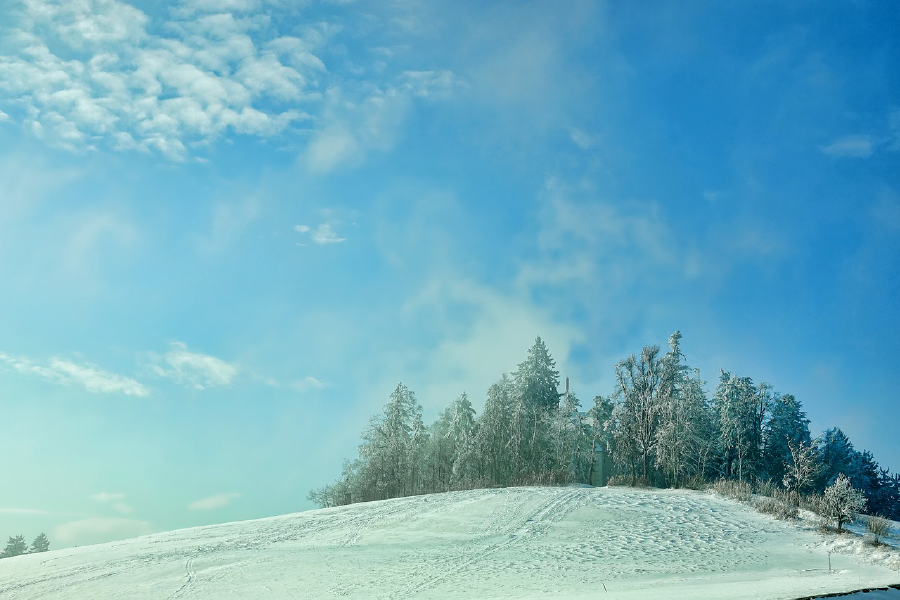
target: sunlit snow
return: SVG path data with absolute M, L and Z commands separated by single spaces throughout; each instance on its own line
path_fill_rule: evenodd
M 804 524 L 779 521 L 730 500 L 695 491 L 568 487 L 476 490 L 397 499 L 303 512 L 284 516 L 162 533 L 123 541 L 0 560 L 0 597 L 7 599 L 46 598 L 209 598 L 424 597 L 447 598 L 500 597 L 690 598 L 791 598 L 900 583 L 896 550 L 888 549 L 877 561 L 869 554 L 840 554 L 827 552 L 835 540 Z

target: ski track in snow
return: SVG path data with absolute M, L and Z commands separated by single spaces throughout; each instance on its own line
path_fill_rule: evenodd
M 785 598 L 900 583 L 900 573 L 872 563 L 856 549 L 831 556 L 835 571 L 827 571 L 827 549 L 837 543 L 797 524 L 779 521 L 728 500 L 702 493 L 679 490 L 639 490 L 624 488 L 512 488 L 456 492 L 365 503 L 250 521 L 173 531 L 123 541 L 0 560 L 0 598 L 15 600 L 38 598 L 288 598 L 381 597 L 385 598 L 548 597 L 694 598 L 699 597 Z

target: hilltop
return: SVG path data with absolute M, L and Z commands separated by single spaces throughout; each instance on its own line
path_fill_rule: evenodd
M 349 505 L 256 520 L 186 529 L 115 542 L 0 560 L 0 596 L 7 599 L 128 597 L 134 599 L 187 598 L 452 597 L 792 598 L 900 583 L 895 555 L 876 563 L 871 556 L 831 553 L 831 572 L 827 545 L 835 543 L 803 523 L 784 522 L 756 512 L 739 503 L 699 491 L 579 487 L 543 488 L 524 487 L 452 492 Z

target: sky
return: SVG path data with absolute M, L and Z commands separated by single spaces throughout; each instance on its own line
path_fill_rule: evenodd
M 464 390 L 480 412 L 488 386 L 522 361 L 539 335 L 583 402 L 614 391 L 614 363 L 681 330 L 683 353 L 714 390 L 720 368 L 797 396 L 809 416 L 813 435 L 836 425 L 885 467 L 898 472 L 896 358 L 900 341 L 900 18 L 892 2 L 566 2 L 194 0 L 13 0 L 0 4 L 0 451 L 0 536 L 46 532 L 55 548 L 165 530 L 313 509 L 306 493 L 338 477 L 343 459 L 355 456 L 360 433 L 400 380 L 414 390 L 429 422 Z

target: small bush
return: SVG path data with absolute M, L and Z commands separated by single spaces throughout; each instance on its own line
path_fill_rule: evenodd
M 772 497 L 760 496 L 753 498 L 752 504 L 758 511 L 772 515 L 779 519 L 784 520 L 796 519 L 799 515 L 799 511 L 798 506 L 794 504 L 790 493 L 780 490 L 774 490 Z
M 713 483 L 711 490 L 722 496 L 744 502 L 749 502 L 751 495 L 751 487 L 749 483 L 731 480 L 720 479 Z
M 763 481 L 757 481 L 755 493 L 762 496 L 772 497 L 775 495 L 776 489 L 773 483 L 769 480 Z
M 887 519 L 877 515 L 875 516 L 866 516 L 865 521 L 868 531 L 873 535 L 875 543 L 879 543 L 881 538 L 890 534 L 891 530 L 891 522 Z
M 706 480 L 702 476 L 696 475 L 689 478 L 681 484 L 684 489 L 699 490 L 703 490 L 707 488 L 708 484 Z

